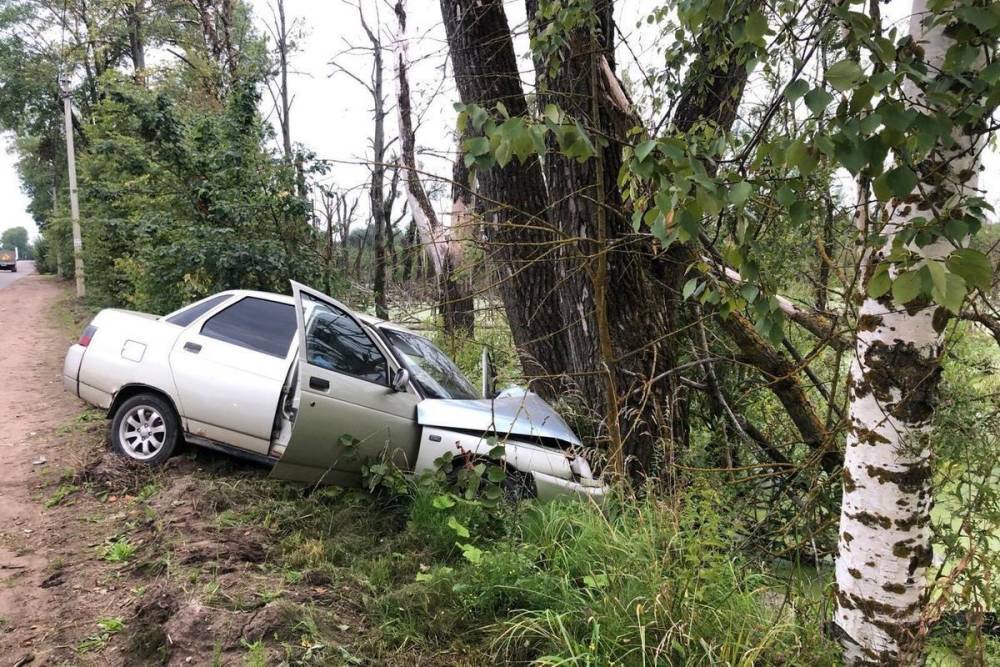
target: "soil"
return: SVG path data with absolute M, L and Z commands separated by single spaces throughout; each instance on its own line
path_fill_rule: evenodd
M 56 282 L 32 275 L 0 291 L 0 368 L 4 378 L 0 382 L 0 450 L 5 458 L 0 471 L 0 656 L 12 664 L 33 656 L 36 661 L 56 652 L 73 635 L 80 618 L 76 609 L 100 609 L 106 606 L 105 596 L 85 584 L 86 576 L 67 578 L 53 576 L 62 570 L 59 563 L 73 550 L 73 537 L 46 516 L 36 494 L 48 485 L 47 475 L 61 460 L 50 445 L 56 430 L 81 411 L 79 403 L 61 390 L 61 359 L 67 347 L 66 337 L 54 331 L 49 321 L 52 306 L 65 297 L 64 289 Z M 70 601 L 65 593 L 75 586 L 81 586 Z

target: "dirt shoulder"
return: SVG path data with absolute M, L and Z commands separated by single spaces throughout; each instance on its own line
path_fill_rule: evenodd
M 5 461 L 0 469 L 0 619 L 0 655 L 17 660 L 38 654 L 38 646 L 56 647 L 64 640 L 78 617 L 70 608 L 75 602 L 47 583 L 62 557 L 58 544 L 65 538 L 61 526 L 53 526 L 36 497 L 60 462 L 51 445 L 57 429 L 79 413 L 80 404 L 61 390 L 61 360 L 67 346 L 66 336 L 52 327 L 52 310 L 66 295 L 63 285 L 51 279 L 31 275 L 0 291 L 0 322 L 3 332 L 0 347 L 0 365 L 4 378 L 0 385 L 0 443 Z

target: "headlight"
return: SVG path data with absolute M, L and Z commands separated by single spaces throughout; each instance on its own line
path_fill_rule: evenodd
M 593 479 L 593 474 L 588 462 L 585 458 L 577 454 L 570 462 L 570 467 L 576 482 L 582 479 Z

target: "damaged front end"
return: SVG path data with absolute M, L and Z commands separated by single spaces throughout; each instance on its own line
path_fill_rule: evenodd
M 601 502 L 608 491 L 602 480 L 595 476 L 588 461 L 582 454 L 583 446 L 578 437 L 553 408 L 536 394 L 512 388 L 494 398 L 473 400 L 425 399 L 417 405 L 417 420 L 422 430 L 415 473 L 433 469 L 435 460 L 446 453 L 458 455 L 486 458 L 493 447 L 502 444 L 505 450 L 503 460 L 507 467 L 533 476 L 539 498 L 547 499 L 570 495 L 583 495 Z

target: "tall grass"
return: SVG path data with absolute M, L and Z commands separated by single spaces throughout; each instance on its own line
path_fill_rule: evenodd
M 385 597 L 385 608 L 401 630 L 435 639 L 474 635 L 487 644 L 494 660 L 545 665 L 764 664 L 831 664 L 834 653 L 819 635 L 819 617 L 801 621 L 782 604 L 782 583 L 745 561 L 735 548 L 735 525 L 721 510 L 726 503 L 717 493 L 704 489 L 687 493 L 680 502 L 668 503 L 652 499 L 617 499 L 604 511 L 589 503 L 572 501 L 533 505 L 508 525 L 508 535 L 481 543 L 483 554 L 477 563 L 456 562 L 435 566 L 419 580 Z M 429 512 L 411 519 L 410 530 L 421 530 Z

